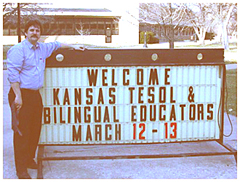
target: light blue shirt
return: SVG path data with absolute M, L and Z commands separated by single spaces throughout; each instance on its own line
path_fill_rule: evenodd
M 43 43 L 37 42 L 36 46 L 32 45 L 29 41 L 25 39 L 25 40 L 21 42 L 10 48 L 7 54 L 8 79 L 10 83 L 14 83 L 16 82 L 20 83 L 20 88 L 24 88 L 28 89 L 37 90 L 43 87 L 44 75 L 46 60 L 52 53 L 54 51 L 61 47 L 61 43 L 59 42 Z

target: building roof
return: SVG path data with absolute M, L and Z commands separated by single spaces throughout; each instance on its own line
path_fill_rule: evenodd
M 51 12 L 57 12 L 55 11 L 62 12 L 113 12 L 110 10 L 105 8 L 101 8 L 100 10 L 100 8 L 96 9 L 95 7 L 95 9 L 89 8 L 42 8 L 46 11 Z
M 65 8 L 40 8 L 39 10 L 33 9 L 35 10 L 28 8 L 24 8 L 25 10 L 20 13 L 23 15 L 29 15 L 31 11 L 32 13 L 34 10 L 34 14 L 40 15 L 63 16 L 85 16 L 110 17 L 118 17 L 122 15 L 115 13 L 108 9 L 104 8 Z
M 142 25 L 171 25 L 169 22 L 166 22 L 165 24 L 159 21 L 148 20 L 140 19 L 139 20 L 139 24 Z M 183 26 L 188 26 L 192 27 L 192 24 L 188 22 L 187 23 L 185 22 L 180 22 L 179 24 L 175 22 L 173 22 L 172 25 L 173 25 L 176 26 L 174 25 Z

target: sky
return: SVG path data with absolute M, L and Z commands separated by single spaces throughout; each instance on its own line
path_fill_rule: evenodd
M 186 2 L 191 3 L 206 3 L 217 2 L 215 3 L 224 2 L 229 2 L 227 3 L 233 2 L 237 2 L 237 0 L 214 0 L 216 1 L 210 0 L 182 0 L 179 2 L 179 0 L 164 0 L 166 1 L 158 0 L 109 0 L 61 0 L 31 0 L 31 3 L 52 3 L 51 7 L 60 8 L 106 8 L 112 10 L 116 12 L 120 12 L 128 7 L 132 7 L 130 6 L 135 4 L 136 7 L 136 3 L 145 2 L 168 3 L 167 2 L 177 3 L 182 3 Z M 28 1 L 24 0 L 6 0 L 6 2 L 22 3 L 24 2 L 29 4 L 29 0 Z
M 126 5 L 126 1 L 118 0 L 66 0 L 57 0 L 59 1 L 55 0 L 31 0 L 31 3 L 52 3 L 51 7 L 62 8 L 109 8 L 109 7 L 113 9 L 120 9 L 126 6 L 128 6 L 129 6 L 129 4 L 138 2 L 138 0 L 130 0 L 127 5 Z M 25 1 L 19 0 L 20 1 L 14 0 L 8 0 L 5 2 L 24 3 L 29 3 L 29 1 Z
M 45 7 L 64 8 L 105 8 L 113 11 L 117 13 L 117 12 L 121 12 L 127 9 L 125 8 L 127 7 L 131 7 L 132 4 L 138 5 L 139 0 L 128 0 L 128 2 L 125 0 L 66 0 L 57 0 L 31 0 L 31 3 L 51 3 L 51 5 L 43 6 L 41 7 Z M 5 2 L 22 3 L 29 3 L 29 1 L 17 0 L 8 0 Z

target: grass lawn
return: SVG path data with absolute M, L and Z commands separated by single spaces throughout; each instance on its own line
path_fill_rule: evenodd
M 3 45 L 3 60 L 6 60 L 7 55 L 7 51 L 11 48 L 12 44 L 11 46 L 9 45 Z
M 227 109 L 229 114 L 237 116 L 237 70 L 235 69 L 233 70 L 227 70 L 226 73 L 226 79 L 227 85 L 226 83 L 227 89 L 227 91 L 225 93 L 225 101 L 227 104 Z M 225 113 L 226 111 L 226 105 L 225 107 Z

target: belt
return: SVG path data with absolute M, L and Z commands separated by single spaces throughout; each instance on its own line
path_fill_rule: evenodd
M 39 90 L 34 90 L 30 89 L 20 88 L 21 92 L 26 94 L 33 95 L 39 95 L 40 94 Z M 10 96 L 11 94 L 15 95 L 15 94 L 12 88 L 11 88 L 9 92 Z
M 22 88 L 21 87 L 21 91 L 29 92 L 34 93 L 39 93 L 39 90 L 28 89 Z

